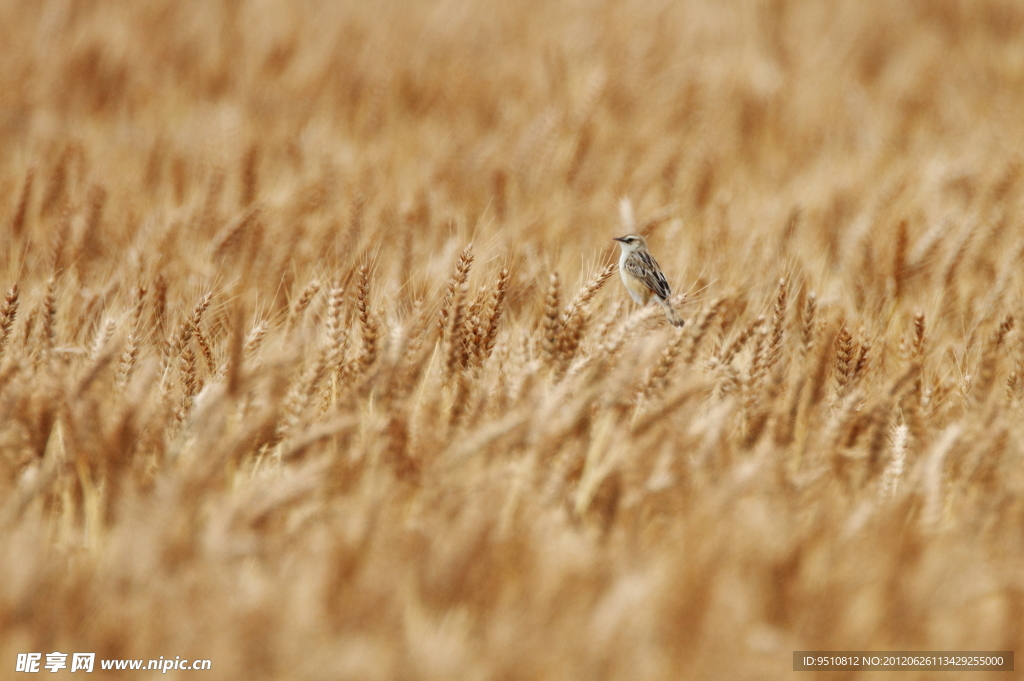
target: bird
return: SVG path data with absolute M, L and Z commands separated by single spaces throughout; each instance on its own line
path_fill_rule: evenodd
M 642 305 L 646 305 L 652 297 L 665 308 L 667 320 L 674 326 L 682 328 L 684 321 L 670 303 L 671 289 L 659 265 L 650 254 L 646 239 L 638 234 L 630 234 L 625 236 L 613 238 L 619 243 L 621 250 L 619 269 L 623 283 L 633 300 Z

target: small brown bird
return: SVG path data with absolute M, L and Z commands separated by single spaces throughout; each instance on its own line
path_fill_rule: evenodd
M 646 305 L 652 297 L 665 308 L 666 316 L 672 325 L 680 327 L 685 323 L 670 303 L 671 290 L 658 264 L 650 254 L 645 238 L 637 233 L 613 238 L 620 243 L 621 253 L 619 264 L 620 275 L 627 290 L 633 299 L 641 305 Z

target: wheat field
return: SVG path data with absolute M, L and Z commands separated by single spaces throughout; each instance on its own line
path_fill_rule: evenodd
M 1013 0 L 611 0 L 382 0 L 372 3 L 307 0 L 8 0 L 0 3 L 0 665 L 0 678 L 13 678 L 18 653 L 95 652 L 98 658 L 209 658 L 209 672 L 170 671 L 168 679 L 600 679 L 955 678 L 954 672 L 792 672 L 793 650 L 1024 650 L 1024 296 L 1024 7 Z M 672 285 L 685 327 L 671 328 L 658 307 L 637 308 L 618 281 L 616 235 L 643 232 Z M 96 672 L 103 678 L 156 678 L 155 673 Z

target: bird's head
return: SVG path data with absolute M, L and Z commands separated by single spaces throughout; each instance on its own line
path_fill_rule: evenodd
M 631 234 L 621 237 L 615 237 L 614 240 L 620 243 L 620 246 L 624 252 L 642 251 L 647 249 L 647 244 L 644 237 L 638 234 Z

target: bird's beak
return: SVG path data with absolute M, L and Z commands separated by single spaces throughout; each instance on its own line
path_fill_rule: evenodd
M 619 237 L 613 237 L 613 240 L 623 243 L 625 243 L 625 238 Z

